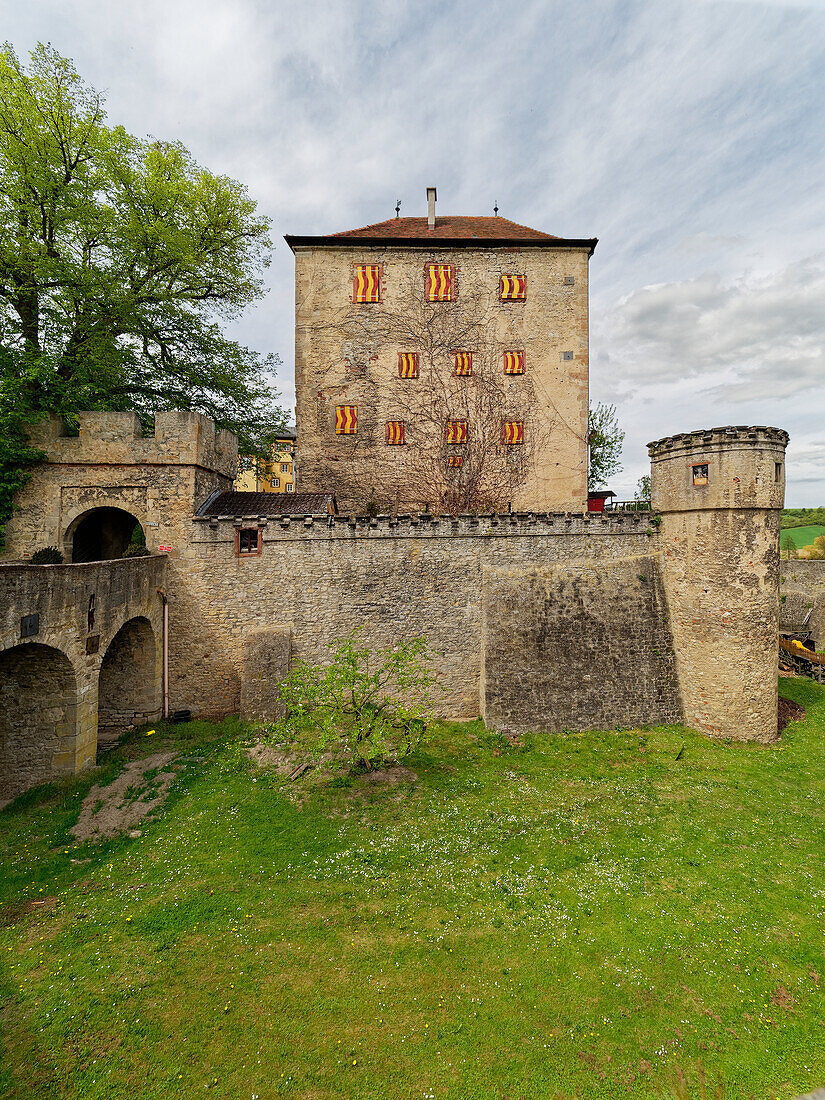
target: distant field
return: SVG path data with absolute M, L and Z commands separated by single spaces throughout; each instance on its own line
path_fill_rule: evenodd
M 795 546 L 799 548 L 813 544 L 814 539 L 821 535 L 825 535 L 825 526 L 817 525 L 810 525 L 808 526 L 785 529 L 783 528 L 781 532 L 781 540 L 784 540 L 786 535 L 790 534 Z

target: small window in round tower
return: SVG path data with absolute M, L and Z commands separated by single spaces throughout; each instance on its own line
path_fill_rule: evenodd
M 775 477 L 774 479 L 776 483 L 780 483 L 782 476 L 782 463 L 776 461 L 775 466 Z
M 708 464 L 701 464 L 692 466 L 693 476 L 693 485 L 695 486 L 708 485 Z

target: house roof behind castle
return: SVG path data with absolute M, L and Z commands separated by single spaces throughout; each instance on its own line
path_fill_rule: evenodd
M 325 492 L 283 493 L 224 491 L 206 501 L 197 514 L 203 516 L 257 517 L 289 515 L 337 515 L 337 505 L 334 492 Z
M 304 236 L 286 235 L 285 239 L 290 248 L 309 245 L 346 246 L 353 243 L 378 244 L 397 242 L 411 246 L 426 247 L 436 242 L 454 247 L 479 247 L 522 243 L 530 246 L 564 248 L 587 248 L 592 255 L 598 239 L 571 239 L 555 236 L 520 224 L 499 216 L 467 216 L 449 215 L 436 217 L 434 228 L 429 229 L 427 217 L 394 218 L 355 229 L 322 236 Z

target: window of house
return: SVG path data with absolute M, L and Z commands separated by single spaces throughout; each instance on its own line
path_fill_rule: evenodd
M 447 458 L 447 468 L 460 468 L 463 464 L 463 455 L 449 455 Z
M 504 375 L 519 375 L 524 374 L 524 370 L 525 356 L 523 351 L 504 351 Z
M 353 280 L 353 302 L 358 303 L 377 303 L 381 301 L 381 265 L 355 265 Z
M 466 444 L 468 436 L 468 425 L 467 420 L 448 420 L 446 426 L 446 442 L 448 445 L 459 444 Z
M 693 485 L 696 486 L 707 485 L 709 480 L 708 475 L 708 464 L 701 464 L 692 466 L 693 480 Z
M 428 263 L 425 268 L 425 298 L 428 302 L 451 301 L 455 299 L 455 270 L 453 265 L 447 264 Z
M 501 301 L 522 301 L 526 299 L 526 275 L 502 275 L 500 279 L 499 296 Z
M 357 406 L 353 405 L 336 406 L 336 424 L 335 428 L 336 434 L 357 434 Z
M 289 473 L 290 469 L 290 463 L 281 463 L 280 468 L 282 473 Z
M 502 442 L 506 445 L 519 445 L 524 443 L 523 421 L 503 421 L 502 430 Z
M 272 486 L 275 488 L 279 488 L 280 486 L 280 480 L 277 478 L 273 478 L 271 482 Z
M 294 490 L 294 483 L 290 482 L 286 483 L 285 488 L 286 492 L 293 492 Z
M 391 420 L 393 421 L 386 421 L 386 444 L 393 445 L 404 444 L 405 440 L 404 425 L 404 421 Z
M 253 556 L 261 554 L 262 544 L 262 531 L 258 528 L 241 528 L 236 531 L 235 548 L 236 556 Z
M 419 357 L 418 353 L 399 352 L 398 357 L 398 372 L 400 378 L 408 378 L 415 379 L 419 377 Z
M 473 374 L 473 352 L 456 351 L 454 354 L 454 373 L 458 376 L 469 376 Z

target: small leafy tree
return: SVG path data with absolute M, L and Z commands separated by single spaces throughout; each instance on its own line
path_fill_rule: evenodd
M 594 490 L 607 484 L 608 479 L 621 471 L 622 467 L 620 459 L 625 432 L 619 427 L 615 405 L 606 405 L 601 402 L 590 408 L 588 441 L 589 445 L 589 461 L 588 490 Z
M 787 560 L 796 560 L 800 557 L 797 548 L 791 535 L 787 533 L 781 542 L 780 557 Z
M 634 496 L 634 501 L 641 503 L 645 503 L 650 504 L 651 496 L 651 474 L 646 474 L 641 476 L 638 480 Z
M 432 719 L 432 692 L 437 679 L 430 666 L 433 655 L 423 637 L 400 642 L 397 646 L 373 651 L 360 643 L 357 634 L 331 643 L 332 663 L 325 667 L 301 663 L 279 684 L 279 695 L 287 710 L 287 717 L 270 728 L 278 740 L 301 740 L 317 753 L 332 751 L 351 770 L 368 770 L 375 766 L 403 759 L 417 746 Z

